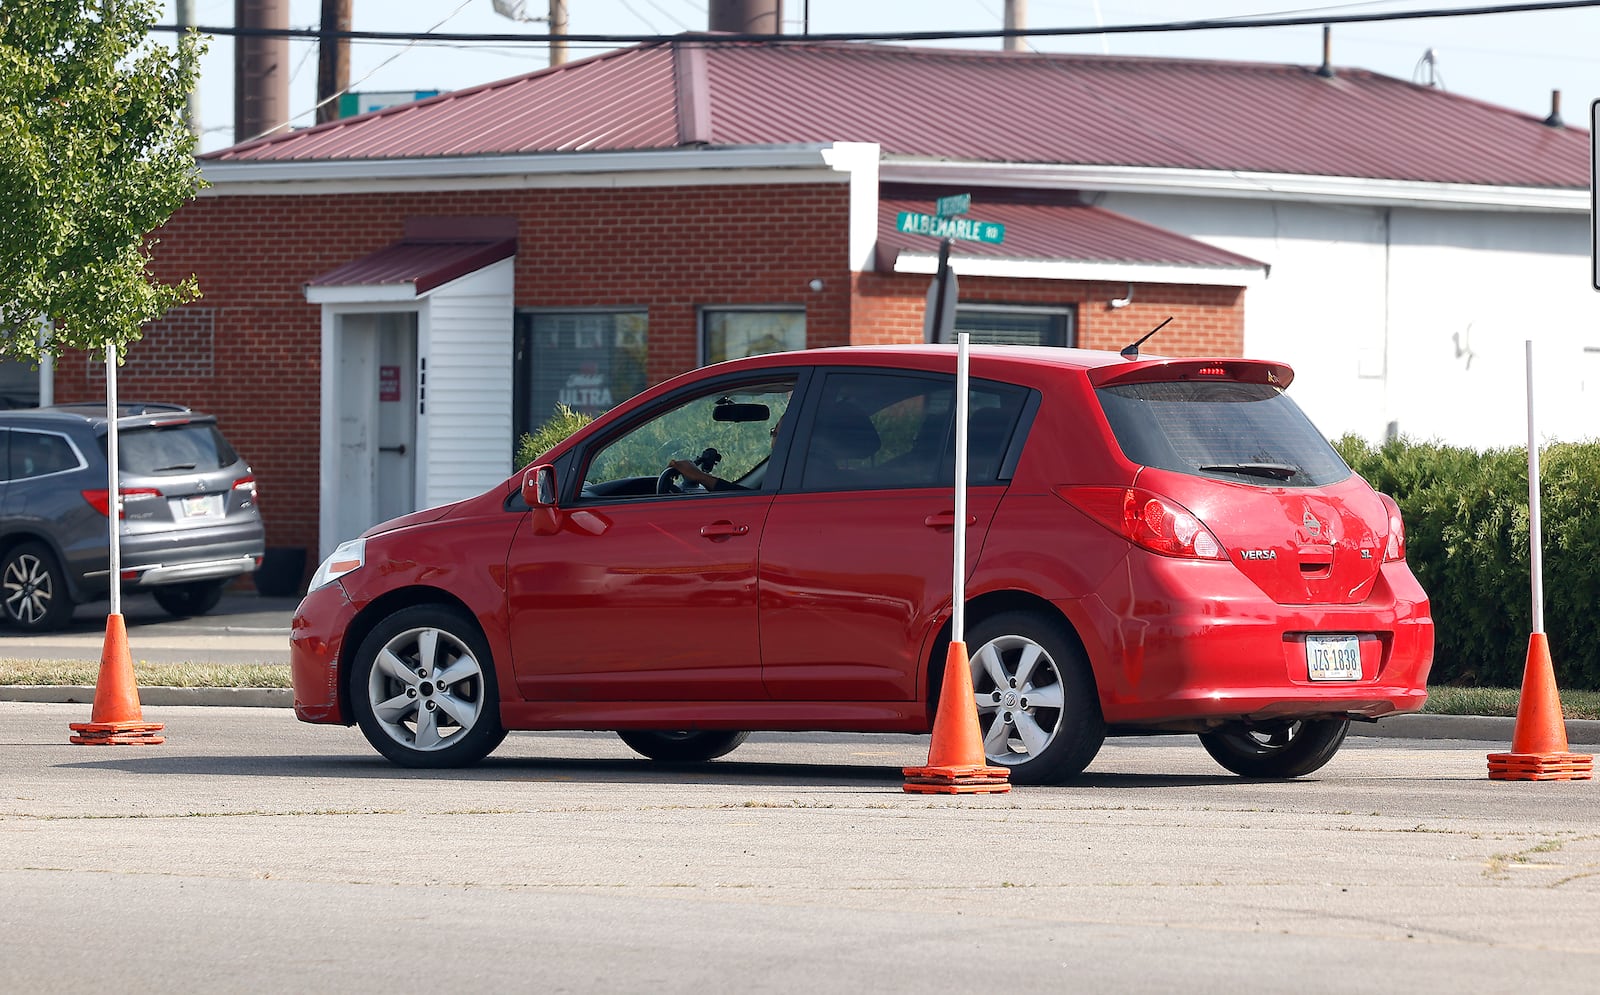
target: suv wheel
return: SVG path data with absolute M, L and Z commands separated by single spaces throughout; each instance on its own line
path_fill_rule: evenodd
M 13 624 L 27 630 L 45 631 L 63 628 L 70 622 L 74 608 L 62 571 L 50 550 L 41 543 L 29 542 L 13 547 L 0 563 L 0 590 L 3 594 L 5 616 Z
M 159 606 L 173 616 L 184 617 L 205 614 L 217 605 L 221 598 L 224 585 L 222 581 L 198 581 L 159 587 L 152 589 L 153 597 Z
M 1076 776 L 1093 760 L 1105 738 L 1105 726 L 1089 664 L 1077 642 L 1057 620 L 1029 612 L 1006 612 L 980 622 L 968 637 L 974 692 L 987 761 L 1010 768 L 1010 781 L 1021 784 L 1055 784 Z

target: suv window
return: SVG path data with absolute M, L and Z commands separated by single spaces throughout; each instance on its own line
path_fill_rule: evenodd
M 6 479 L 17 480 L 77 469 L 85 464 L 66 437 L 59 434 L 21 430 L 11 430 Z
M 142 475 L 215 471 L 233 465 L 240 458 L 213 423 L 188 423 L 187 424 L 126 429 L 119 433 L 119 463 L 122 471 Z
M 1345 479 L 1351 472 L 1337 453 L 1293 402 L 1277 388 L 1267 384 L 1188 381 L 1118 385 L 1098 390 L 1103 410 L 1124 454 L 1135 463 L 1174 471 L 1273 486 L 1321 486 Z

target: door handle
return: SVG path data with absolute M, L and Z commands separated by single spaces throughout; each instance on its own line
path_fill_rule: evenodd
M 924 519 L 924 525 L 931 528 L 954 528 L 955 516 L 953 511 L 931 514 Z M 966 524 L 969 528 L 977 523 L 976 516 L 969 514 L 966 518 Z
M 714 539 L 723 539 L 733 536 L 742 536 L 749 532 L 749 525 L 739 525 L 726 521 L 721 521 L 707 525 L 702 526 L 699 533 L 704 537 Z
M 379 452 L 392 452 L 401 455 L 405 455 L 408 449 L 404 443 L 397 446 L 379 446 Z

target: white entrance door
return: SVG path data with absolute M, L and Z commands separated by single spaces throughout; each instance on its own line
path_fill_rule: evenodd
M 334 501 L 334 542 L 353 537 L 375 524 L 417 509 L 417 418 L 420 406 L 417 360 L 417 314 L 413 311 L 399 312 L 343 313 L 336 316 L 334 339 L 335 362 L 333 399 L 337 445 L 332 493 L 323 497 Z

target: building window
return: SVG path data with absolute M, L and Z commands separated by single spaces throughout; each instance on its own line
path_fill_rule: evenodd
M 709 364 L 737 358 L 785 351 L 800 350 L 806 348 L 804 308 L 769 308 L 765 309 L 706 309 L 702 311 L 702 353 L 704 363 Z
M 520 311 L 515 316 L 514 438 L 535 430 L 552 418 L 558 403 L 584 415 L 597 416 L 646 387 L 647 312 L 637 311 Z
M 1075 309 L 1068 307 L 1046 307 L 959 303 L 956 310 L 955 330 L 969 332 L 972 343 L 1019 345 L 1037 345 L 1070 347 L 1076 345 Z
M 0 410 L 19 408 L 29 408 L 38 406 L 40 398 L 40 371 L 29 361 L 5 359 L 0 358 Z

